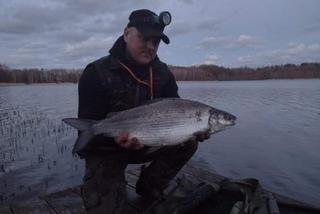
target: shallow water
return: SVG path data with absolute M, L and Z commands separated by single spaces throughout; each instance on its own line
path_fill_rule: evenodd
M 237 125 L 225 131 L 212 136 L 209 140 L 201 144 L 192 160 L 202 167 L 230 177 L 237 178 L 254 177 L 259 179 L 266 188 L 316 205 L 320 204 L 320 131 L 320 80 L 269 80 L 265 81 L 198 82 L 179 82 L 179 92 L 182 97 L 201 101 L 229 112 L 237 116 Z M 77 84 L 60 84 L 58 85 L 36 85 L 6 86 L 0 87 L 0 205 L 29 200 L 37 196 L 80 184 L 82 179 L 83 171 L 83 161 L 71 155 L 72 146 L 76 136 L 76 131 L 61 122 L 62 117 L 76 117 L 77 107 Z

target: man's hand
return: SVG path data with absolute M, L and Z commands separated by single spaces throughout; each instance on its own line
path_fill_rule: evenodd
M 203 133 L 196 136 L 196 140 L 199 142 L 202 142 L 208 139 L 209 139 L 210 135 L 207 131 L 206 133 Z
M 127 132 L 122 132 L 118 135 L 120 136 L 115 137 L 115 142 L 122 147 L 127 149 L 138 150 L 144 147 L 144 145 L 139 143 L 137 138 L 130 138 L 129 140 L 129 133 Z
M 208 128 L 208 130 L 200 132 L 194 134 L 194 138 L 192 139 L 193 141 L 202 142 L 208 139 L 209 139 L 210 135 L 210 131 Z

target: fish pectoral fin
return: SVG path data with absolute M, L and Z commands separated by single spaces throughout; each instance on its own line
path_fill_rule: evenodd
M 147 100 L 140 103 L 139 106 L 145 105 L 149 105 L 155 103 L 160 102 L 164 100 L 173 99 L 171 100 L 177 99 L 181 99 L 177 97 L 173 97 L 171 98 L 156 98 L 151 100 Z

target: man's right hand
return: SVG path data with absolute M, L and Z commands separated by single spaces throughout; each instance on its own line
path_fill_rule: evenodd
M 115 142 L 120 146 L 127 149 L 138 150 L 143 148 L 145 146 L 142 144 L 140 144 L 137 138 L 130 138 L 129 140 L 129 133 L 127 132 L 122 132 L 116 137 L 115 138 Z

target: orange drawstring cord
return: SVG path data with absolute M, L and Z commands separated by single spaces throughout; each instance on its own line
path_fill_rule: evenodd
M 139 83 L 145 85 L 150 88 L 150 99 L 152 100 L 154 98 L 153 85 L 153 71 L 151 66 L 149 66 L 149 83 L 140 79 L 134 74 L 132 70 L 119 60 L 118 59 L 119 64 L 123 66 L 128 73 Z

